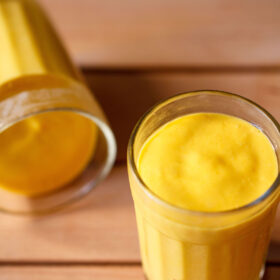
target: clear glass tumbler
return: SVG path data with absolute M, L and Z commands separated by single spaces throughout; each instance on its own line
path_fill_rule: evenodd
M 116 145 L 113 133 L 99 104 L 85 83 L 83 78 L 69 56 L 46 14 L 35 0 L 0 0 L 0 139 L 0 210 L 11 213 L 18 213 L 41 214 L 57 209 L 85 195 L 108 174 L 114 162 L 116 154 Z
M 128 148 L 128 169 L 130 183 L 136 214 L 143 268 L 148 280 L 256 280 L 262 277 L 264 265 L 272 227 L 279 198 L 279 175 L 271 187 L 260 197 L 249 204 L 233 210 L 211 213 L 192 211 L 173 206 L 164 201 L 151 192 L 139 175 L 136 164 L 139 153 L 146 139 L 157 129 L 166 123 L 178 117 L 188 114 L 199 112 L 211 112 L 227 114 L 246 120 L 259 128 L 269 137 L 277 155 L 279 167 L 280 145 L 280 127 L 276 120 L 262 108 L 251 101 L 237 95 L 216 91 L 200 91 L 180 94 L 162 102 L 151 109 L 140 119 L 131 136 Z

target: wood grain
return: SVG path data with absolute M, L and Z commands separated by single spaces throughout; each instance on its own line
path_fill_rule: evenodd
M 234 66 L 279 65 L 280 57 L 279 47 L 280 43 L 279 29 L 280 23 L 279 11 L 280 7 L 280 1 L 267 0 L 263 1 L 240 0 L 230 1 L 213 0 L 209 1 L 202 0 L 190 1 L 178 0 L 174 1 L 164 0 L 123 1 L 107 0 L 103 1 L 95 0 L 40 0 L 50 15 L 65 41 L 76 61 L 83 65 L 102 68 L 107 67 L 151 67 L 164 66 L 168 67 L 179 66 Z
M 51 215 L 39 217 L 31 217 L 13 216 L 5 214 L 0 214 L 0 262 L 75 262 L 102 263 L 106 262 L 129 263 L 139 262 L 139 258 L 135 220 L 132 200 L 130 194 L 126 170 L 125 165 L 114 169 L 107 180 L 102 183 L 86 198 L 63 211 Z
M 33 266 L 21 267 L 6 266 L 0 267 L 1 280 L 51 280 L 67 280 L 71 279 L 80 280 L 114 280 L 118 279 L 125 280 L 144 280 L 143 272 L 140 266 L 112 266 L 77 266 L 71 267 L 67 266 L 61 267 L 52 266 L 44 267 Z M 269 278 L 269 280 L 274 280 L 274 278 Z
M 46 280 L 67 280 L 71 279 L 80 280 L 90 280 L 94 279 L 99 280 L 114 280 L 118 279 L 127 280 L 145 280 L 143 272 L 140 266 L 109 266 L 71 266 L 73 267 L 65 266 L 66 267 L 60 266 L 56 267 L 49 266 L 45 267 L 35 266 L 20 267 L 8 266 L 4 266 L 0 267 L 1 280 L 39 280 L 37 279 Z M 263 280 L 280 280 L 280 267 L 269 267 L 269 265 L 266 269 L 266 274 Z
M 111 123 L 117 139 L 118 145 L 118 161 L 124 161 L 126 157 L 126 149 L 130 133 L 140 116 L 149 108 L 160 100 L 169 97 L 174 94 L 187 91 L 205 89 L 212 89 L 228 91 L 240 94 L 253 100 L 261 105 L 269 111 L 280 121 L 280 72 L 273 73 L 269 72 L 218 72 L 147 72 L 143 71 L 125 72 L 121 73 L 117 72 L 103 72 L 85 71 L 90 86 L 103 108 Z

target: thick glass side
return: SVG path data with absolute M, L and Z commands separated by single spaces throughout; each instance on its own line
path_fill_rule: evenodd
M 135 163 L 141 148 L 147 138 L 158 128 L 167 122 L 180 116 L 197 112 L 212 112 L 228 114 L 244 119 L 259 127 L 269 138 L 273 145 L 279 161 L 279 127 L 276 121 L 264 110 L 246 99 L 228 93 L 212 91 L 203 91 L 183 94 L 170 98 L 151 109 L 138 123 L 131 137 L 128 150 L 128 165 L 130 184 L 135 206 L 142 259 L 144 270 L 149 280 L 185 279 L 190 280 L 200 279 L 211 280 L 237 279 L 244 280 L 259 280 L 262 266 L 264 262 L 269 241 L 271 228 L 277 207 L 279 194 L 279 177 L 272 186 L 262 197 L 248 205 L 234 210 L 215 213 L 207 213 L 190 211 L 173 206 L 163 201 L 152 193 L 143 182 L 137 171 Z
M 48 75 L 34 75 L 26 77 L 20 78 L 13 82 L 11 87 L 4 85 L 0 90 L 6 87 L 10 88 L 10 92 L 4 91 L 10 94 L 0 102 L 0 132 L 3 132 L 14 125 L 26 119 L 45 114 L 52 114 L 58 112 L 66 112 L 70 114 L 78 115 L 88 120 L 97 130 L 95 147 L 95 151 L 83 172 L 81 173 L 70 182 L 65 185 L 50 192 L 30 197 L 30 196 L 23 195 L 0 188 L 0 210 L 11 213 L 24 214 L 44 214 L 58 209 L 82 197 L 92 190 L 110 171 L 114 162 L 116 154 L 116 145 L 114 136 L 103 113 L 101 108 L 88 89 L 83 84 L 64 77 L 60 77 Z M 21 91 L 22 88 L 29 88 L 29 90 Z

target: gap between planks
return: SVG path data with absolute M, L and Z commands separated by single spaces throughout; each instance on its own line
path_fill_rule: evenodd
M 78 267 L 82 266 L 89 267 L 95 266 L 102 267 L 136 267 L 141 266 L 141 262 L 139 261 L 110 261 L 106 262 L 92 261 L 0 261 L 0 270 L 2 266 L 3 267 L 54 267 L 52 266 L 61 267 L 67 267 L 69 266 L 74 267 Z
M 196 73 L 201 74 L 209 73 L 207 74 L 230 73 L 228 74 L 237 73 L 245 74 L 254 73 L 280 73 L 280 64 L 267 66 L 266 65 L 246 66 L 242 65 L 238 66 L 206 66 L 202 67 L 192 66 L 171 66 L 167 65 L 158 67 L 159 66 L 148 66 L 118 67 L 98 67 L 92 66 L 80 65 L 80 68 L 85 75 L 92 74 L 134 74 L 169 73 L 179 73 L 192 74 Z

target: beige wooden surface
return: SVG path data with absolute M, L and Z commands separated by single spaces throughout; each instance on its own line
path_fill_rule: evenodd
M 58 263 L 62 262 L 109 263 L 135 263 L 140 261 L 139 257 L 134 214 L 132 200 L 130 196 L 128 183 L 125 166 L 115 167 L 109 178 L 98 186 L 91 194 L 78 203 L 64 210 L 52 215 L 32 218 L 6 215 L 0 215 L 0 262 L 45 262 Z
M 42 266 L 34 266 L 14 267 L 8 266 L 0 267 L 0 279 L 3 280 L 67 280 L 110 280 L 114 279 L 119 280 L 144 280 L 143 272 L 141 270 L 140 266 L 112 266 L 107 266 L 58 266 L 48 266 L 50 267 Z M 269 280 L 276 280 L 277 278 L 270 277 Z
M 42 266 L 32 266 L 16 267 L 6 266 L 0 267 L 1 280 L 47 280 L 67 280 L 71 279 L 78 280 L 91 280 L 95 279 L 102 280 L 110 280 L 114 279 L 121 280 L 145 280 L 142 270 L 139 266 L 112 266 L 97 266 L 93 267 L 87 266 L 71 266 L 73 267 L 65 266 L 48 266 L 50 267 Z M 272 267 L 268 266 L 266 269 L 266 274 L 264 280 L 280 280 L 280 268 L 276 267 Z
M 49 12 L 77 63 L 85 69 L 86 78 L 110 120 L 118 142 L 118 159 L 115 167 L 107 179 L 103 182 L 86 198 L 62 211 L 48 216 L 32 218 L 0 214 L 0 280 L 27 280 L 47 279 L 62 280 L 67 279 L 88 280 L 143 279 L 138 248 L 136 227 L 132 200 L 130 195 L 125 163 L 126 147 L 129 135 L 138 118 L 152 105 L 162 99 L 179 92 L 201 89 L 214 89 L 235 92 L 250 98 L 265 107 L 280 121 L 280 35 L 279 1 L 267 0 L 254 1 L 198 0 L 187 1 L 181 0 L 122 1 L 106 0 L 39 0 Z M 268 258 L 268 268 L 265 280 L 280 280 L 280 211 L 279 209 L 272 237 L 272 242 Z
M 280 1 L 270 0 L 236 0 L 232 1 L 222 0 L 173 0 L 144 0 L 140 1 L 122 0 L 40 0 L 49 12 L 64 38 L 76 61 L 83 65 L 105 68 L 110 67 L 153 67 L 164 66 L 168 67 L 205 66 L 272 66 L 279 65 L 280 57 L 279 47 L 280 43 L 279 29 L 280 23 L 279 11 L 280 7 Z

